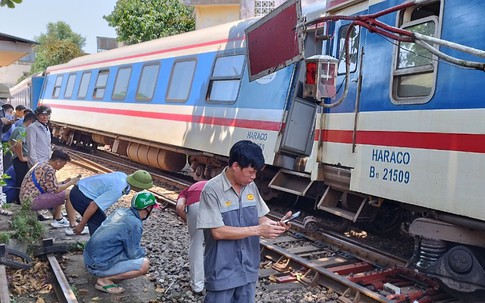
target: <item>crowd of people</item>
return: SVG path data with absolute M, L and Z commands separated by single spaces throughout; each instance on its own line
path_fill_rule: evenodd
M 48 106 L 40 105 L 33 112 L 22 106 L 13 107 L 0 95 L 1 110 L 0 115 L 2 141 L 10 146 L 12 158 L 4 154 L 3 163 L 8 166 L 5 172 L 11 176 L 7 202 L 18 203 L 29 201 L 32 210 L 51 210 L 53 217 L 51 226 L 55 228 L 65 228 L 68 235 L 90 234 L 83 255 L 86 269 L 97 278 L 95 288 L 106 293 L 121 294 L 125 289 L 116 283 L 143 275 L 148 272 L 149 264 L 145 250 L 141 245 L 143 226 L 142 222 L 148 218 L 157 204 L 155 197 L 147 190 L 153 186 L 152 176 L 144 170 L 139 170 L 129 175 L 119 172 L 96 175 L 84 178 L 78 176 L 61 181 L 57 180 L 56 173 L 70 161 L 69 155 L 61 150 L 51 150 L 51 135 L 48 124 L 51 112 Z M 291 226 L 283 220 L 292 216 L 290 211 L 279 221 L 270 220 L 266 215 L 269 211 L 254 181 L 257 174 L 265 165 L 263 153 L 258 145 L 248 140 L 242 140 L 231 146 L 228 164 L 221 173 L 210 180 L 198 182 L 179 193 L 176 209 L 177 214 L 187 223 L 190 240 L 188 251 L 191 286 L 194 293 L 204 295 L 205 303 L 246 303 L 254 301 L 260 259 L 259 244 L 260 237 L 271 239 L 279 236 Z M 135 191 L 129 208 L 118 208 L 107 217 L 105 211 L 130 191 Z M 64 207 L 67 214 L 67 219 L 61 214 Z M 82 217 L 76 221 L 76 211 Z

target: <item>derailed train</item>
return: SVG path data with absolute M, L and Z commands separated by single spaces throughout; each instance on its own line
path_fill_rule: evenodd
M 485 11 L 482 0 L 368 0 L 329 0 L 304 7 L 301 17 L 298 2 L 288 2 L 260 21 L 246 20 L 86 56 L 47 69 L 40 102 L 51 106 L 53 134 L 65 143 L 91 146 L 108 145 L 112 151 L 136 161 L 165 170 L 176 171 L 182 169 L 188 160 L 198 178 L 210 178 L 223 169 L 231 144 L 246 138 L 260 144 L 268 165 L 258 178 L 263 197 L 268 200 L 282 192 L 311 198 L 315 207 L 351 222 L 369 222 L 374 229 L 384 231 L 392 230 L 404 220 L 408 223 L 408 231 L 416 237 L 416 253 L 410 265 L 439 279 L 450 290 L 476 295 L 485 291 L 484 249 L 485 245 L 485 187 L 481 178 L 485 168 L 485 100 L 480 88 L 485 82 L 485 25 L 482 21 Z M 310 218 L 305 221 L 310 228 L 315 222 Z

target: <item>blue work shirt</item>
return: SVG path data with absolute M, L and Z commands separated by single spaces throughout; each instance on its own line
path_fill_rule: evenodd
M 205 244 L 204 260 L 205 284 L 206 290 L 219 291 L 238 287 L 257 281 L 260 261 L 260 245 L 258 236 L 252 236 L 236 240 L 215 240 L 212 236 L 211 229 L 224 226 L 234 226 L 238 227 L 255 226 L 259 225 L 259 218 L 267 214 L 269 210 L 261 196 L 255 183 L 253 182 L 241 188 L 239 197 L 226 176 L 227 167 L 222 173 L 207 182 L 201 194 L 197 223 L 197 229 L 204 229 Z
M 15 125 L 12 125 L 9 130 L 3 133 L 2 136 L 2 142 L 7 142 L 9 141 L 13 131 L 15 129 Z
M 121 208 L 113 212 L 102 224 L 91 237 L 86 244 L 83 255 L 86 266 L 97 270 L 104 271 L 110 268 L 120 261 L 125 261 L 144 257 L 146 253 L 144 248 L 140 246 L 141 239 L 143 231 L 143 227 L 141 219 L 137 210 L 133 208 Z
M 81 179 L 77 184 L 80 191 L 87 197 L 93 200 L 103 212 L 121 198 L 124 194 L 128 193 L 126 190 L 129 185 L 127 181 L 127 174 L 120 172 L 112 172 L 114 173 L 101 174 Z

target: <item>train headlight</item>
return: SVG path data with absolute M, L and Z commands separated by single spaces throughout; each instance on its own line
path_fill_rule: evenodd
M 306 59 L 306 71 L 305 76 L 304 91 L 303 93 L 304 97 L 312 97 L 320 101 L 324 98 L 330 98 L 335 96 L 336 92 L 336 88 L 338 64 L 338 60 L 330 56 L 324 55 L 316 55 Z

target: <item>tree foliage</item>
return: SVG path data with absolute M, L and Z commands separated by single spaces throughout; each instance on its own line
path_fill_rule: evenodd
M 184 5 L 178 0 L 118 0 L 114 9 L 111 14 L 103 17 L 107 21 L 110 26 L 115 28 L 118 36 L 118 41 L 122 41 L 126 44 L 134 44 L 159 38 L 173 35 L 193 30 L 195 29 L 195 20 L 193 17 L 193 10 Z
M 41 44 L 45 43 L 43 42 L 52 38 L 62 41 L 68 41 L 73 43 L 77 45 L 81 50 L 85 46 L 86 38 L 81 36 L 81 35 L 73 32 L 70 26 L 66 23 L 62 21 L 58 21 L 57 23 L 48 23 L 47 28 L 47 33 L 42 33 L 37 37 L 35 37 L 35 41 Z
M 1 0 L 0 3 L 0 7 L 8 6 L 6 7 L 10 8 L 15 8 L 15 5 L 18 4 L 22 3 L 22 0 Z
M 40 44 L 35 48 L 36 55 L 35 60 L 31 68 L 31 74 L 43 71 L 49 66 L 65 63 L 74 58 L 84 55 L 82 48 L 85 44 L 85 38 L 71 30 L 70 26 L 64 22 L 60 21 L 56 23 L 49 23 L 47 26 L 47 33 L 43 33 L 34 39 Z

